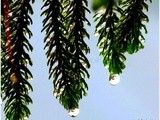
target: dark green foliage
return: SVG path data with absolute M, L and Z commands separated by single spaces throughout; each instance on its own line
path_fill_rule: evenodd
M 33 14 L 33 12 L 30 4 L 30 0 L 8 1 L 3 0 L 2 3 L 2 14 L 1 18 L 2 20 L 1 25 L 2 29 L 1 46 L 1 55 L 2 55 L 1 59 L 2 63 L 1 66 L 2 70 L 1 81 L 1 90 L 2 90 L 1 94 L 3 101 L 7 101 L 5 103 L 4 112 L 6 116 L 6 120 L 23 120 L 31 114 L 29 109 L 27 108 L 28 104 L 33 102 L 29 96 L 29 90 L 33 91 L 32 90 L 32 87 L 28 81 L 28 80 L 32 78 L 32 74 L 31 73 L 27 67 L 28 64 L 32 66 L 32 62 L 30 58 L 28 53 L 25 51 L 32 51 L 32 47 L 29 42 L 27 37 L 25 36 L 29 35 L 29 39 L 32 35 L 31 31 L 28 29 L 28 25 L 32 24 L 32 20 L 28 14 Z M 3 8 L 7 5 L 6 4 L 10 5 L 8 10 L 10 15 L 8 21 L 6 17 L 5 19 L 7 12 Z M 6 26 L 7 22 L 8 22 L 10 26 Z M 9 44 L 9 39 L 8 35 L 10 35 L 10 42 Z M 10 34 L 7 34 L 7 31 L 10 31 Z
M 102 7 L 106 7 L 107 5 L 111 0 L 93 0 L 92 5 L 92 9 L 95 11 Z
M 90 12 L 87 7 L 88 5 L 88 0 L 43 0 L 44 4 L 42 8 L 43 10 L 42 15 L 45 17 L 43 21 L 43 27 L 42 31 L 46 32 L 44 40 L 46 53 L 48 60 L 47 64 L 49 67 L 49 78 L 52 78 L 54 87 L 53 93 L 66 110 L 73 110 L 79 107 L 78 103 L 82 97 L 87 95 L 88 86 L 85 79 L 90 77 L 87 69 L 91 68 L 86 55 L 91 51 L 84 41 L 85 37 L 89 38 L 89 35 L 84 27 L 85 23 L 90 26 L 90 24 L 86 17 L 86 12 Z M 33 64 L 28 53 L 33 50 L 32 46 L 28 40 L 32 36 L 32 32 L 29 30 L 28 26 L 32 24 L 32 20 L 29 15 L 33 13 L 30 3 L 35 1 L 33 0 L 2 0 L 1 11 L 1 60 L 1 96 L 5 104 L 4 111 L 6 120 L 23 120 L 31 114 L 28 105 L 33 102 L 29 95 L 29 90 L 33 90 L 28 80 L 33 77 L 27 66 Z M 145 41 L 142 30 L 146 33 L 148 32 L 144 23 L 149 21 L 147 16 L 143 10 L 148 11 L 148 5 L 146 4 L 147 0 L 94 0 L 92 8 L 97 11 L 94 18 L 97 23 L 95 34 L 99 35 L 97 46 L 99 47 L 100 54 L 103 58 L 103 65 L 108 68 L 110 75 L 115 74 L 120 74 L 125 67 L 124 63 L 127 58 L 123 55 L 127 52 L 132 54 L 143 48 L 143 41 Z
M 47 54 L 48 62 L 49 67 L 50 65 L 49 71 L 50 75 L 49 78 L 53 77 L 54 90 L 53 94 L 58 98 L 60 102 L 64 107 L 64 108 L 68 110 L 71 109 L 78 108 L 78 103 L 80 99 L 81 99 L 83 95 L 86 95 L 86 91 L 88 87 L 85 81 L 85 77 L 89 77 L 89 75 L 86 69 L 90 67 L 90 65 L 86 57 L 85 58 L 85 53 L 89 53 L 89 48 L 84 41 L 85 36 L 89 37 L 89 36 L 84 27 L 84 22 L 86 22 L 90 25 L 88 21 L 85 16 L 85 12 L 90 10 L 86 9 L 87 3 L 87 1 L 85 0 L 80 1 L 78 0 L 65 1 L 61 0 L 56 0 L 52 1 L 48 0 L 45 0 L 45 2 L 42 8 L 43 9 L 44 8 L 45 9 L 42 14 L 46 16 L 44 20 L 43 21 L 43 25 L 44 27 L 42 31 L 46 30 L 46 35 L 44 41 L 46 44 L 45 49 L 47 49 L 46 56 Z
M 142 34 L 141 29 L 144 28 L 146 34 L 147 32 L 146 26 L 143 23 L 144 21 L 147 22 L 149 21 L 147 15 L 144 14 L 142 10 L 144 9 L 148 10 L 148 5 L 142 0 L 138 0 L 134 2 L 133 0 L 130 0 L 126 2 L 125 1 L 123 5 L 125 10 L 124 11 L 120 18 L 119 23 L 117 26 L 117 44 L 117 49 L 118 47 L 119 51 L 126 52 L 126 51 L 131 54 L 137 52 L 138 50 L 144 48 L 143 43 L 145 40 L 145 39 Z M 127 9 L 126 7 L 127 5 Z
M 146 34 L 147 32 L 146 26 L 142 23 L 144 22 L 148 22 L 148 18 L 146 14 L 144 14 L 143 9 L 148 10 L 148 6 L 144 0 L 127 0 L 125 1 L 119 3 L 119 4 L 114 1 L 109 1 L 106 6 L 96 11 L 96 13 L 94 17 L 96 22 L 98 22 L 96 26 L 96 30 L 95 34 L 99 34 L 99 38 L 97 46 L 98 46 L 100 51 L 100 55 L 103 57 L 103 61 L 104 65 L 108 68 L 109 72 L 113 74 L 120 74 L 125 67 L 124 63 L 126 59 L 124 55 L 125 51 L 131 54 L 137 52 L 138 50 L 144 48 L 143 43 L 145 39 L 142 34 L 142 29 L 144 29 Z

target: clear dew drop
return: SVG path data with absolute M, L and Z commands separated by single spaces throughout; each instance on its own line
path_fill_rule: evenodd
M 120 76 L 117 74 L 110 74 L 109 77 L 109 83 L 114 86 L 118 84 L 120 81 Z
M 76 117 L 79 113 L 79 109 L 77 108 L 73 109 L 70 109 L 68 112 L 68 114 L 72 117 Z

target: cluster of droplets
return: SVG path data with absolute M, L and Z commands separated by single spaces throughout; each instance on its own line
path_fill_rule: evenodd
M 68 114 L 72 117 L 76 117 L 79 113 L 79 109 L 77 108 L 73 109 L 69 109 L 68 111 Z
M 110 74 L 109 77 L 109 83 L 114 86 L 118 84 L 120 81 L 120 76 L 117 74 Z

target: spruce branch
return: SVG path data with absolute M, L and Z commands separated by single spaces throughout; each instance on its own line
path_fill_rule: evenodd
M 90 52 L 90 50 L 84 40 L 84 37 L 88 37 L 89 39 L 89 35 L 84 27 L 84 23 L 86 22 L 89 26 L 90 24 L 85 15 L 86 12 L 91 12 L 87 9 L 87 5 L 88 5 L 86 0 L 80 0 L 82 1 L 76 0 L 72 0 L 74 1 L 71 1 L 70 5 L 68 8 L 68 13 L 67 18 L 69 18 L 68 31 L 68 40 L 70 40 L 74 48 L 74 50 L 72 50 L 72 55 L 73 57 L 71 62 L 73 69 L 73 74 L 72 81 L 74 81 L 73 84 L 74 87 L 72 89 L 74 97 L 77 102 L 81 99 L 83 95 L 86 95 L 86 91 L 88 88 L 87 83 L 86 85 L 85 79 L 86 77 L 89 78 L 89 74 L 87 70 L 90 66 L 89 62 L 85 55 L 86 54 Z M 76 107 L 72 107 L 72 109 L 77 107 L 79 106 L 74 106 Z
M 85 11 L 89 11 L 86 7 L 87 5 L 87 1 L 83 0 L 84 1 L 72 0 L 74 1 L 61 0 L 57 0 L 53 1 L 45 0 L 44 4 L 42 8 L 42 9 L 46 9 L 41 14 L 46 16 L 44 20 L 43 19 L 43 23 L 44 29 L 43 27 L 42 31 L 46 30 L 46 35 L 44 39 L 45 44 L 46 42 L 45 49 L 48 49 L 47 50 L 46 54 L 48 59 L 49 71 L 50 75 L 49 78 L 53 77 L 54 90 L 53 94 L 58 98 L 60 102 L 64 107 L 64 108 L 68 110 L 78 108 L 78 103 L 80 99 L 81 99 L 83 95 L 86 95 L 86 91 L 88 87 L 85 81 L 85 76 L 89 77 L 89 75 L 85 67 L 89 68 L 89 63 L 87 59 L 84 54 L 89 52 L 89 48 L 88 47 L 84 41 L 84 36 L 89 36 L 84 27 L 84 23 L 85 21 L 89 23 L 85 16 Z
M 109 72 L 112 74 L 118 74 L 122 72 L 122 68 L 123 70 L 125 67 L 124 62 L 126 58 L 125 57 L 122 52 L 117 51 L 116 42 L 116 24 L 118 23 L 119 19 L 118 15 L 119 16 L 123 11 L 120 7 L 118 7 L 116 3 L 113 1 L 109 1 L 106 7 L 102 9 L 97 11 L 94 17 L 97 22 L 95 35 L 98 35 L 99 37 L 98 43 L 97 45 L 99 48 L 100 54 L 103 58 L 103 62 L 104 66 L 108 68 Z
M 30 0 L 23 0 L 17 1 L 7 0 L 3 0 L 2 3 L 2 13 L 1 17 L 2 21 L 1 25 L 2 29 L 1 47 L 2 51 L 1 53 L 2 55 L 1 59 L 2 63 L 2 70 L 1 87 L 2 91 L 1 95 L 4 102 L 6 100 L 5 104 L 4 111 L 6 118 L 6 120 L 22 120 L 26 119 L 26 116 L 28 118 L 31 113 L 27 106 L 31 103 L 32 103 L 32 99 L 29 96 L 29 90 L 33 91 L 32 87 L 28 81 L 30 79 L 33 77 L 31 73 L 27 67 L 28 65 L 32 65 L 32 62 L 30 58 L 28 53 L 25 51 L 32 51 L 32 47 L 28 40 L 32 35 L 31 31 L 28 29 L 28 25 L 32 24 L 32 21 L 28 13 L 33 14 L 33 12 L 30 4 Z
M 104 66 L 108 68 L 109 72 L 112 74 L 120 74 L 125 67 L 124 61 L 125 63 L 126 58 L 124 55 L 125 51 L 131 54 L 137 52 L 138 50 L 144 48 L 143 43 L 145 39 L 142 33 L 142 29 L 144 29 L 145 33 L 147 33 L 147 31 L 146 27 L 143 22 L 148 22 L 149 20 L 147 16 L 144 12 L 144 9 L 148 11 L 148 6 L 144 0 L 126 0 L 119 3 L 115 1 L 109 0 L 108 1 L 102 8 L 101 8 L 97 10 L 95 15 L 94 17 L 97 22 L 95 34 L 99 36 L 98 44 L 97 45 L 99 48 L 100 54 L 103 58 L 103 62 Z
M 123 52 L 127 52 L 131 54 L 132 54 L 144 48 L 143 42 L 144 44 L 145 39 L 142 32 L 142 30 L 143 28 L 146 34 L 147 32 L 147 30 L 145 24 L 144 26 L 144 22 L 148 22 L 149 20 L 147 16 L 144 12 L 144 10 L 147 10 L 148 12 L 148 6 L 144 0 L 133 0 L 135 1 L 130 0 L 128 1 L 124 1 L 123 6 L 121 6 L 125 9 L 123 13 L 120 18 L 119 23 L 117 26 L 117 39 L 116 44 L 118 49 Z M 127 9 L 126 7 L 127 5 Z

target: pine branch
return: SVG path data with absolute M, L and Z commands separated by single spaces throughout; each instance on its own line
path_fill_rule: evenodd
M 147 16 L 144 12 L 143 10 L 146 9 L 148 12 L 148 6 L 145 2 L 144 0 L 134 0 L 136 1 L 128 0 L 130 1 L 125 1 L 123 5 L 125 9 L 120 19 L 117 29 L 117 42 L 116 44 L 118 49 L 123 52 L 127 52 L 131 54 L 136 52 L 144 48 L 143 44 L 145 40 L 145 39 L 142 32 L 141 33 L 142 29 L 144 29 L 146 34 L 147 32 L 146 26 L 142 23 L 146 22 L 150 21 L 149 20 Z M 127 5 L 127 9 L 126 7 Z
M 50 75 L 49 77 L 50 79 L 53 75 L 54 91 L 54 95 L 58 98 L 60 102 L 64 107 L 66 110 L 78 108 L 78 103 L 81 98 L 82 98 L 82 94 L 86 94 L 86 89 L 88 89 L 88 87 L 84 79 L 87 73 L 87 77 L 89 77 L 89 75 L 84 65 L 84 64 L 88 67 L 90 66 L 88 61 L 83 52 L 84 50 L 87 54 L 89 52 L 89 48 L 88 47 L 83 40 L 84 36 L 89 36 L 83 26 L 83 22 L 86 21 L 89 23 L 85 17 L 85 11 L 87 10 L 86 5 L 87 1 L 80 2 L 76 0 L 72 1 L 66 1 L 68 0 L 61 1 L 57 1 L 59 0 L 52 1 L 46 0 L 42 8 L 46 9 L 41 14 L 46 16 L 44 20 L 43 21 L 43 25 L 44 27 L 42 31 L 46 30 L 46 35 L 44 41 L 46 44 L 45 49 L 47 49 L 46 56 L 47 54 L 48 62 L 49 67 L 50 65 L 49 71 Z
M 1 45 L 2 53 L 2 73 L 1 86 L 2 92 L 1 94 L 3 101 L 6 100 L 4 111 L 6 118 L 6 120 L 23 120 L 29 117 L 30 113 L 30 111 L 27 107 L 29 103 L 32 103 L 32 101 L 28 94 L 30 89 L 32 92 L 32 87 L 28 81 L 28 80 L 32 78 L 32 74 L 31 73 L 27 67 L 28 64 L 32 66 L 32 62 L 30 58 L 28 53 L 25 51 L 32 51 L 32 47 L 27 39 L 31 37 L 32 35 L 31 31 L 28 29 L 28 25 L 32 24 L 32 20 L 28 14 L 33 14 L 32 7 L 31 9 L 30 1 L 26 0 L 14 1 L 3 0 L 2 3 L 3 8 L 2 9 L 2 17 L 1 15 L 2 21 L 1 25 L 2 29 L 2 41 L 1 39 L 2 47 Z
M 142 34 L 141 30 L 144 29 L 147 34 L 147 31 L 146 27 L 143 23 L 144 21 L 149 22 L 148 18 L 146 14 L 144 14 L 143 9 L 149 10 L 148 9 L 148 5 L 143 1 L 145 0 L 128 0 L 121 2 L 118 4 L 117 2 L 108 0 L 108 1 L 103 8 L 100 8 L 96 13 L 94 17 L 96 22 L 97 20 L 98 22 L 96 26 L 96 30 L 95 34 L 99 36 L 98 44 L 97 45 L 99 48 L 100 54 L 103 58 L 103 62 L 104 66 L 108 68 L 109 72 L 112 74 L 120 74 L 125 67 L 124 63 L 126 59 L 124 55 L 125 52 L 131 53 L 131 54 L 138 51 L 138 50 L 143 48 L 143 42 L 145 39 L 143 35 Z
M 68 99 L 68 103 L 69 101 L 73 100 L 78 103 L 80 99 L 81 99 L 83 95 L 86 95 L 86 91 L 88 88 L 86 81 L 85 83 L 85 78 L 88 77 L 89 79 L 89 73 L 87 72 L 87 68 L 91 67 L 90 66 L 89 62 L 86 57 L 85 54 L 89 53 L 89 48 L 85 42 L 84 41 L 84 37 L 86 37 L 86 35 L 89 39 L 89 35 L 84 27 L 84 22 L 87 22 L 88 25 L 90 25 L 89 21 L 86 19 L 85 14 L 86 10 L 88 13 L 89 11 L 87 8 L 87 1 L 85 0 L 80 0 L 82 1 L 77 0 L 73 0 L 70 4 L 67 9 L 68 13 L 66 17 L 69 19 L 68 28 L 68 35 L 67 39 L 71 41 L 73 47 L 74 47 L 72 51 L 71 50 L 73 58 L 70 59 L 71 62 L 70 63 L 72 66 L 72 71 L 70 71 L 71 73 L 72 78 L 70 80 L 70 84 L 66 87 L 71 90 L 69 91 L 68 92 L 68 98 L 75 98 L 72 100 L 72 99 Z M 79 107 L 75 103 L 75 107 L 74 105 L 69 106 L 69 109 L 74 109 Z M 66 97 L 67 97 L 67 96 L 63 96 Z
M 122 72 L 122 68 L 123 70 L 125 67 L 124 62 L 126 58 L 125 57 L 122 52 L 117 51 L 116 44 L 115 46 L 116 38 L 116 24 L 117 24 L 119 20 L 118 15 L 120 15 L 123 11 L 122 9 L 118 7 L 116 3 L 114 1 L 110 1 L 107 5 L 105 9 L 99 10 L 97 12 L 94 17 L 96 22 L 97 20 L 98 22 L 96 26 L 96 35 L 99 35 L 99 38 L 97 46 L 99 47 L 100 55 L 102 55 L 103 59 L 103 63 L 105 67 L 107 67 L 110 73 L 113 74 L 118 74 Z

